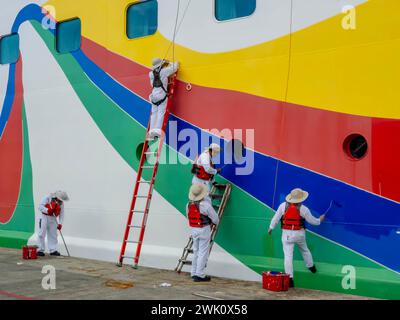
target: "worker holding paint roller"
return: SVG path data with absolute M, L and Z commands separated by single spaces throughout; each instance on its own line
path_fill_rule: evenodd
M 290 287 L 294 287 L 293 274 L 293 255 L 294 245 L 297 245 L 305 262 L 307 268 L 313 273 L 317 271 L 313 261 L 312 255 L 308 247 L 306 242 L 305 225 L 305 221 L 313 225 L 319 225 L 325 218 L 325 213 L 318 218 L 315 218 L 307 207 L 302 203 L 307 199 L 309 194 L 305 191 L 299 188 L 297 188 L 292 190 L 290 194 L 286 196 L 286 202 L 282 203 L 279 207 L 271 221 L 268 233 L 271 235 L 273 230 L 280 220 L 281 221 L 283 249 L 284 253 L 284 261 L 285 273 L 290 274 Z
M 192 168 L 192 172 L 194 176 L 192 180 L 192 184 L 203 184 L 207 186 L 211 191 L 211 185 L 215 175 L 221 171 L 221 169 L 216 169 L 214 164 L 212 158 L 217 156 L 221 151 L 221 147 L 215 143 L 211 143 L 205 150 L 194 162 Z
M 47 233 L 48 242 L 48 246 L 51 256 L 60 256 L 60 254 L 57 250 L 58 241 L 57 238 L 57 230 L 61 230 L 64 219 L 64 201 L 68 201 L 69 197 L 65 191 L 57 191 L 44 197 L 39 205 L 39 209 L 41 213 L 39 220 L 39 225 L 38 238 L 39 242 L 37 256 L 45 256 L 45 239 Z M 57 223 L 57 216 L 59 220 Z

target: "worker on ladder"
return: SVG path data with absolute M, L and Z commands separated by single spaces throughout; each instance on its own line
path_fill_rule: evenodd
M 290 194 L 286 196 L 286 202 L 282 203 L 279 207 L 271 221 L 268 233 L 271 235 L 273 230 L 279 221 L 281 221 L 283 250 L 284 252 L 284 261 L 285 273 L 290 274 L 290 287 L 294 287 L 293 274 L 293 255 L 294 245 L 297 245 L 303 257 L 307 268 L 313 273 L 317 271 L 313 261 L 312 255 L 308 247 L 306 242 L 305 225 L 305 221 L 313 225 L 319 225 L 325 219 L 325 215 L 321 215 L 319 218 L 315 218 L 307 207 L 303 203 L 308 197 L 308 192 L 307 192 L 297 188 L 292 190 Z
M 69 200 L 68 194 L 64 191 L 57 191 L 44 197 L 39 205 L 39 209 L 41 213 L 41 217 L 39 219 L 39 227 L 38 238 L 39 242 L 37 256 L 45 256 L 45 238 L 47 233 L 48 242 L 48 246 L 51 256 L 60 256 L 60 254 L 57 250 L 58 241 L 57 240 L 57 230 L 61 230 L 64 218 L 64 202 Z M 57 216 L 60 219 L 57 223 Z
M 151 72 L 149 74 L 151 85 L 153 89 L 150 95 L 149 99 L 152 105 L 150 123 L 149 138 L 153 138 L 157 136 L 161 136 L 162 132 L 161 132 L 168 101 L 168 78 L 176 72 L 179 68 L 179 62 L 171 64 L 169 61 L 163 60 L 159 58 L 155 58 L 152 62 L 153 67 Z
M 208 188 L 203 184 L 193 184 L 190 189 L 189 194 L 189 202 L 186 209 L 190 227 L 191 227 L 191 236 L 193 240 L 193 256 L 191 274 L 192 280 L 196 282 L 211 281 L 210 277 L 205 275 L 205 270 L 210 250 L 211 228 L 211 224 L 218 225 L 219 221 L 219 217 L 212 206 L 210 201 L 206 200 L 209 192 Z
M 215 175 L 221 172 L 221 168 L 215 168 L 212 158 L 216 157 L 221 151 L 221 147 L 216 143 L 212 143 L 203 153 L 202 152 L 195 161 L 192 167 L 192 172 L 194 175 L 192 180 L 192 184 L 199 184 L 197 183 L 203 184 L 207 186 L 210 191 L 211 189 L 211 185 L 214 179 Z

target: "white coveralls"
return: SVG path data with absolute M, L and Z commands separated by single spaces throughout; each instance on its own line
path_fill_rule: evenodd
M 153 88 L 152 92 L 149 97 L 149 99 L 152 104 L 150 126 L 150 130 L 161 130 L 167 105 L 168 98 L 162 103 L 158 107 L 152 102 L 157 102 L 163 99 L 167 94 L 161 87 L 158 88 Z M 177 63 L 171 64 L 167 67 L 161 69 L 160 74 L 160 78 L 163 84 L 164 89 L 168 91 L 168 78 L 178 70 L 179 66 L 179 62 L 175 62 Z M 152 70 L 149 74 L 150 80 L 151 85 L 153 86 L 154 76 Z
M 211 234 L 211 225 L 200 228 L 191 227 L 191 234 L 193 241 L 193 256 L 191 272 L 191 276 L 197 276 L 203 278 L 206 276 L 204 271 L 206 266 L 209 255 Z M 219 221 L 218 215 L 211 205 L 211 200 L 207 197 L 199 203 L 200 213 L 210 218 L 213 224 L 217 225 Z M 189 210 L 187 205 L 187 216 Z
M 213 175 L 216 175 L 218 171 L 214 168 L 211 165 L 211 156 L 208 150 L 207 150 L 200 154 L 200 155 L 196 161 L 196 165 L 203 166 L 206 172 Z M 207 180 L 199 179 L 195 174 L 192 179 L 192 184 L 202 184 L 206 185 L 211 191 L 212 180 Z
M 296 244 L 300 251 L 305 262 L 306 267 L 309 268 L 314 265 L 312 256 L 310 251 L 307 247 L 305 229 L 297 230 L 288 230 L 282 229 L 282 239 L 284 255 L 284 259 L 285 273 L 289 274 L 292 279 L 293 277 L 293 255 L 294 245 Z M 305 205 L 301 205 L 300 210 L 300 215 L 309 223 L 313 225 L 320 225 L 320 219 L 313 216 L 310 211 Z M 270 228 L 272 230 L 279 223 L 285 212 L 286 206 L 286 201 L 279 206 L 279 207 L 271 221 Z
M 57 218 L 54 216 L 50 216 L 46 215 L 48 210 L 45 206 L 46 204 L 50 204 L 52 200 L 52 195 L 48 195 L 44 197 L 39 205 L 39 209 L 42 214 L 39 219 L 39 229 L 38 236 L 39 242 L 38 247 L 38 251 L 45 252 L 45 238 L 47 232 L 48 238 L 48 248 L 51 254 L 52 253 L 58 250 L 57 249 L 58 242 L 57 237 L 57 228 L 58 224 L 63 224 L 64 218 L 64 202 L 61 206 L 61 209 L 59 217 L 59 222 L 57 222 Z

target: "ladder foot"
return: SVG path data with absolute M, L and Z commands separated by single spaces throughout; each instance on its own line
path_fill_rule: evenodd
M 138 269 L 138 265 L 136 264 L 135 264 L 131 267 L 136 270 Z

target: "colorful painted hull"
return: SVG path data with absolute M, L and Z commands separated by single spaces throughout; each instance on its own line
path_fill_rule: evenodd
M 249 175 L 236 175 L 236 165 L 227 165 L 218 180 L 233 184 L 232 194 L 218 234 L 208 269 L 211 274 L 259 281 L 262 270 L 283 270 L 283 255 L 279 229 L 269 238 L 267 231 L 274 210 L 293 187 L 300 187 L 310 192 L 307 205 L 316 216 L 323 214 L 333 199 L 342 205 L 330 211 L 326 223 L 319 227 L 307 227 L 308 242 L 318 269 L 315 275 L 307 270 L 299 254 L 295 254 L 296 286 L 385 298 L 400 298 L 400 197 L 398 161 L 400 154 L 400 117 L 398 102 L 400 31 L 396 14 L 400 6 L 396 0 L 346 1 L 356 7 L 358 26 L 354 31 L 341 28 L 343 15 L 337 1 L 259 1 L 256 13 L 251 17 L 227 23 L 218 23 L 210 18 L 213 0 L 190 3 L 176 40 L 175 55 L 182 63 L 169 128 L 178 135 L 188 129 L 219 140 L 225 146 L 229 140 L 228 136 L 211 134 L 209 129 L 254 129 L 255 142 L 253 147 L 244 142 L 247 155 L 254 158 L 254 172 Z M 150 111 L 148 74 L 152 57 L 164 55 L 171 42 L 177 1 L 159 0 L 159 30 L 155 35 L 129 41 L 124 34 L 125 10 L 130 1 L 118 0 L 53 1 L 32 3 L 20 0 L 8 5 L 1 13 L 1 34 L 19 32 L 21 40 L 21 57 L 17 64 L 0 67 L 0 178 L 0 246 L 20 247 L 28 241 L 36 242 L 35 219 L 39 214 L 36 208 L 42 196 L 56 189 L 66 189 L 72 199 L 67 205 L 64 233 L 72 255 L 113 261 L 117 259 L 138 164 L 135 150 L 144 137 Z M 191 177 L 189 160 L 196 156 L 182 152 L 185 140 L 176 142 L 170 134 L 164 152 L 169 159 L 179 159 L 178 163 L 160 165 L 140 264 L 173 269 L 188 236 L 185 208 Z M 82 21 L 82 49 L 73 53 L 60 55 L 54 49 L 54 30 L 43 28 L 47 18 L 40 5 L 54 6 L 57 21 L 79 16 Z M 368 153 L 359 161 L 351 160 L 343 149 L 343 142 L 350 134 L 361 134 L 368 140 Z M 345 286 L 348 265 L 356 271 L 356 287 L 349 289 Z M 181 16 L 189 1 L 182 1 Z

